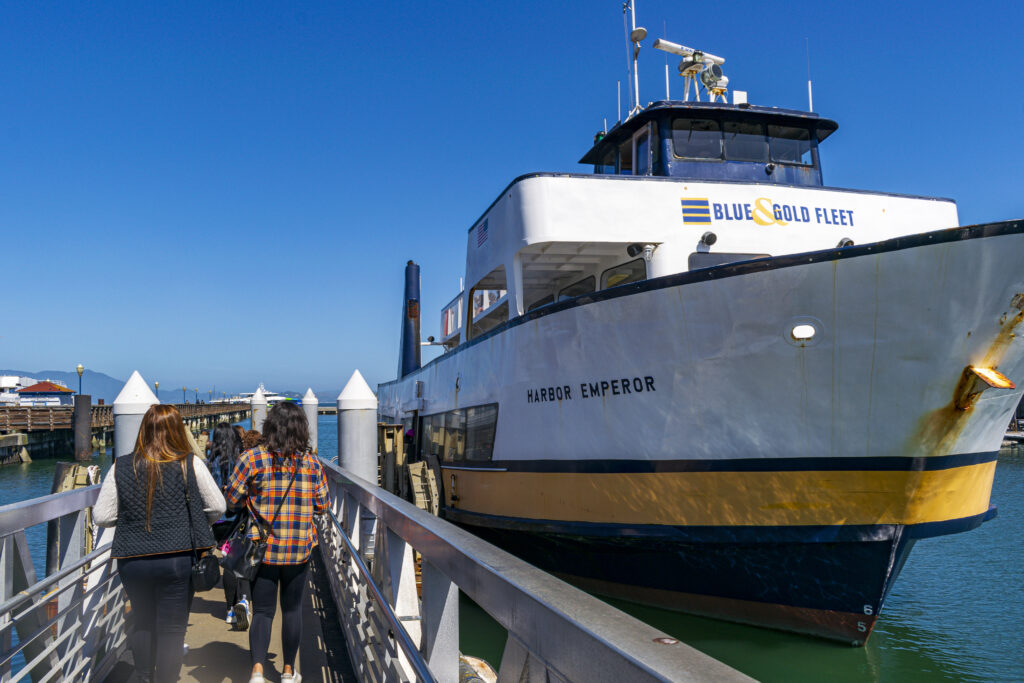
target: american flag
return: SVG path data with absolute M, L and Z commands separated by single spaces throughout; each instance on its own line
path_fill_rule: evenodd
M 486 218 L 482 223 L 477 226 L 476 230 L 477 246 L 480 247 L 487 240 L 488 234 L 488 221 Z

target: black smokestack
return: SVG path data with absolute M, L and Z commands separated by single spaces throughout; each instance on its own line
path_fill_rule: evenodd
M 402 327 L 398 376 L 400 378 L 405 376 L 421 367 L 420 324 L 420 268 L 411 260 L 407 264 L 405 270 L 405 288 L 403 302 Z

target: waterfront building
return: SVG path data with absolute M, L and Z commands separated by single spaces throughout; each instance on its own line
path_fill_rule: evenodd
M 18 405 L 25 406 L 49 406 L 72 405 L 74 391 L 56 382 L 45 380 L 17 390 Z

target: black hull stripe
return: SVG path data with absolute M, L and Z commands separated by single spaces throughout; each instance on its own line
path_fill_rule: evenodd
M 387 386 L 404 380 L 431 366 L 490 338 L 529 321 L 583 305 L 651 291 L 691 284 L 816 263 L 835 261 L 937 244 L 1024 233 L 1024 221 L 1005 221 L 957 228 L 946 229 L 895 238 L 868 244 L 744 261 L 663 276 L 586 294 L 542 307 L 508 321 L 442 355 L 405 377 L 377 385 Z
M 490 462 L 472 461 L 443 462 L 441 466 L 466 467 L 482 470 L 493 467 L 497 471 L 551 473 L 592 473 L 603 474 L 681 472 L 747 472 L 808 471 L 934 471 L 988 463 L 996 460 L 999 452 L 986 452 L 923 457 L 812 457 L 720 459 L 652 460 L 602 459 L 588 460 L 495 460 Z
M 472 512 L 445 507 L 445 518 L 461 525 L 503 530 L 583 538 L 621 539 L 642 538 L 685 543 L 737 544 L 820 543 L 852 542 L 857 543 L 886 541 L 895 538 L 901 525 L 888 524 L 868 525 L 736 526 L 702 526 L 626 525 L 503 517 Z M 902 535 L 909 539 L 919 539 L 968 531 L 995 517 L 997 513 L 996 506 L 991 506 L 986 512 L 968 517 L 944 521 L 902 526 Z

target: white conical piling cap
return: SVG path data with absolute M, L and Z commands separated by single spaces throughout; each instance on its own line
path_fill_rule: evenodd
M 151 405 L 159 404 L 160 402 L 138 371 L 134 371 L 116 398 L 113 404 L 113 414 L 129 414 L 140 415 L 145 413 Z
M 304 405 L 318 405 L 319 401 L 317 399 L 310 386 L 300 402 Z
M 267 401 L 261 385 L 257 390 L 252 396 L 250 400 L 250 405 L 267 405 Z
M 350 379 L 338 397 L 337 402 L 337 410 L 353 410 L 368 409 L 377 410 L 377 398 L 359 371 L 355 370 Z

